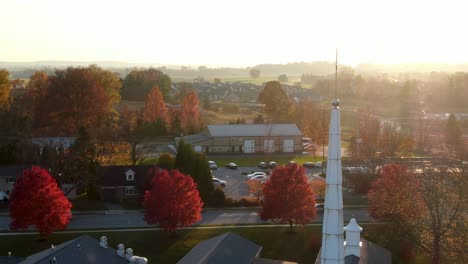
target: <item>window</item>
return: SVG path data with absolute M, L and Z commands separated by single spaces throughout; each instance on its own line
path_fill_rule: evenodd
M 16 179 L 12 177 L 8 178 L 7 179 L 7 183 L 11 185 L 13 185 L 14 184 Z
M 134 186 L 126 186 L 125 189 L 125 195 L 137 195 L 138 193 L 137 188 Z
M 135 173 L 133 170 L 129 170 L 125 173 L 126 177 L 126 180 L 129 181 L 134 181 L 134 177 Z

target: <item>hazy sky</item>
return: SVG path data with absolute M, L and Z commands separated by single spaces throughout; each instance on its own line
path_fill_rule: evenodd
M 414 0 L 366 1 L 352 0 L 338 1 L 322 0 L 318 1 L 308 0 L 147 0 L 118 1 L 90 0 L 61 1 L 43 0 L 19 0 L 13 1 L 1 0 L 0 5 L 0 61 L 75 60 L 81 61 L 110 60 L 162 64 L 249 65 L 263 63 L 281 63 L 299 61 L 334 60 L 335 47 L 339 48 L 341 62 L 349 64 L 364 63 L 436 62 L 453 63 L 468 62 L 468 15 L 468 1 L 418 1 Z

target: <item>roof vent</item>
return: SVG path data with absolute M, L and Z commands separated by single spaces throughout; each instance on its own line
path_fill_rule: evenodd
M 125 248 L 124 244 L 118 244 L 117 248 L 117 252 L 118 256 L 123 257 L 125 257 Z
M 100 246 L 104 248 L 107 248 L 107 237 L 105 236 L 101 236 L 100 241 Z

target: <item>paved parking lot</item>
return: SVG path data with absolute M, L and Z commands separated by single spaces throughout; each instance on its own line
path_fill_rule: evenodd
M 246 180 L 247 179 L 246 175 L 242 175 L 242 172 L 246 172 L 250 173 L 254 171 L 272 171 L 270 170 L 262 170 L 257 167 L 240 167 L 237 169 L 231 169 L 222 167 L 218 163 L 219 168 L 217 170 L 213 170 L 213 175 L 218 178 L 227 182 L 226 186 L 224 189 L 226 196 L 235 200 L 241 199 L 243 197 L 249 195 Z M 306 169 L 307 177 L 308 175 L 309 180 L 316 180 L 319 178 L 312 176 L 321 172 L 321 169 Z

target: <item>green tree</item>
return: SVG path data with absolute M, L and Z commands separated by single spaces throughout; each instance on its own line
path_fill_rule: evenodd
M 286 74 L 282 74 L 278 76 L 278 81 L 282 83 L 288 82 L 288 78 Z
M 172 83 L 170 78 L 167 74 L 155 69 L 151 68 L 144 70 L 139 70 L 137 69 L 130 72 L 126 77 L 123 82 L 122 93 L 122 97 L 127 100 L 141 101 L 145 101 L 149 92 L 153 86 L 157 85 L 166 101 L 169 97 L 169 93 L 172 87 Z
M 160 168 L 168 170 L 172 170 L 174 168 L 174 164 L 175 160 L 174 159 L 170 154 L 164 153 L 160 155 L 157 162 L 157 166 Z
M 260 77 L 260 70 L 253 68 L 250 71 L 250 77 L 255 79 Z
M 460 126 L 454 114 L 451 114 L 448 119 L 447 122 L 446 126 L 445 131 L 446 142 L 448 147 L 451 152 L 456 154 L 459 156 L 463 157 L 464 151 L 464 145 L 463 134 Z
M 196 153 L 190 144 L 187 144 L 182 141 L 180 141 L 178 145 L 175 163 L 174 168 L 185 174 L 191 175 L 196 183 L 201 197 L 204 202 L 210 204 L 211 199 L 214 194 L 214 189 L 212 181 L 212 178 L 207 158 L 204 154 Z
M 5 111 L 9 109 L 10 103 L 10 91 L 11 89 L 9 77 L 9 72 L 5 69 L 0 69 L 0 111 Z
M 273 122 L 290 122 L 290 118 L 293 110 L 292 104 L 290 99 L 286 92 L 283 89 L 281 85 L 278 81 L 271 81 L 266 83 L 264 88 L 261 92 L 258 97 L 258 102 L 265 104 L 265 112 L 271 116 Z

